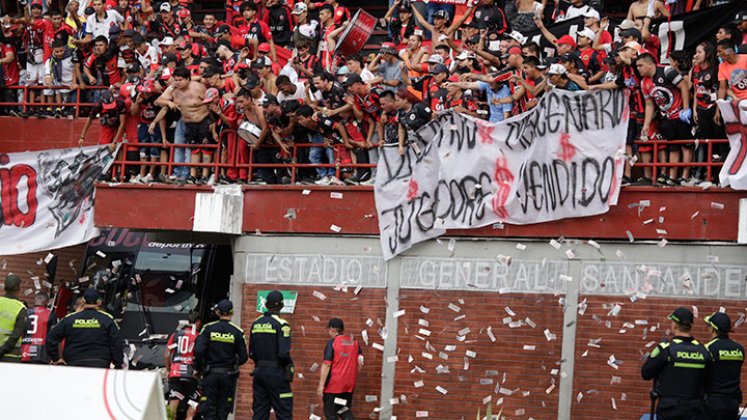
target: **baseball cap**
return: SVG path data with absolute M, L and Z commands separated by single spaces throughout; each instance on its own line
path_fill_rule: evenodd
M 276 290 L 272 290 L 274 291 L 269 292 L 267 296 L 265 305 L 268 309 L 282 307 L 283 305 L 283 297 L 281 292 Z
M 553 75 L 561 75 L 566 74 L 566 69 L 564 65 L 557 63 L 555 63 L 550 65 L 548 72 L 548 74 Z
M 430 70 L 430 74 L 434 74 L 432 75 L 444 73 L 449 73 L 449 71 L 447 67 L 443 64 L 437 64 Z
M 327 328 L 334 328 L 340 330 L 344 330 L 344 324 L 342 320 L 338 318 L 333 318 L 328 321 Z
M 156 92 L 156 88 L 155 83 L 153 80 L 146 80 L 137 86 L 137 91 L 141 93 L 154 93 Z
M 620 32 L 620 36 L 623 37 L 627 37 L 629 36 L 634 38 L 640 40 L 642 39 L 642 35 L 640 31 L 638 29 L 634 28 L 629 28 L 631 29 L 627 29 Z
M 121 31 L 120 27 L 117 25 L 113 25 L 109 28 L 108 33 L 110 37 L 115 37 L 120 35 Z
M 557 44 L 559 45 L 564 44 L 569 45 L 574 48 L 576 48 L 576 43 L 574 39 L 569 35 L 566 34 L 557 39 Z
M 581 14 L 586 18 L 595 18 L 596 20 L 600 20 L 600 14 L 594 9 L 590 7 L 587 7 L 587 10 Z
M 463 60 L 475 58 L 474 54 L 463 50 L 461 53 L 456 56 L 456 60 Z
M 344 85 L 345 88 L 349 88 L 351 86 L 356 83 L 363 83 L 362 79 L 359 74 L 352 73 L 348 75 Z
M 260 44 L 259 44 L 257 49 L 259 53 L 260 52 L 265 53 L 269 53 L 271 50 L 269 43 L 262 43 Z
M 140 71 L 141 69 L 140 63 L 136 61 L 127 65 L 126 69 L 126 73 L 136 73 Z
M 162 72 L 161 77 L 162 80 L 169 80 L 172 74 L 172 69 L 167 67 L 165 68 L 164 68 Z
M 628 29 L 635 28 L 635 25 L 633 21 L 631 20 L 626 19 L 622 21 L 618 27 L 621 31 L 624 30 Z
M 299 15 L 305 12 L 307 12 L 308 8 L 306 4 L 302 2 L 295 4 L 291 13 L 294 15 Z
M 219 91 L 215 88 L 210 88 L 206 90 L 204 101 L 203 99 L 202 103 L 205 104 L 212 103 L 215 99 L 219 97 Z
M 720 312 L 716 312 L 713 314 L 709 315 L 704 318 L 704 321 L 718 332 L 724 334 L 729 332 L 731 328 L 731 323 L 730 319 L 727 314 Z
M 574 51 L 565 54 L 559 57 L 559 61 L 562 62 L 569 62 L 576 61 L 580 58 L 578 54 Z
M 13 273 L 9 273 L 6 278 L 4 285 L 4 290 L 9 291 L 15 291 L 20 290 L 21 284 L 21 279 L 18 275 Z
M 442 56 L 438 54 L 431 54 L 427 60 L 426 59 L 426 63 L 431 64 L 443 64 L 444 60 Z
M 447 11 L 443 10 L 437 10 L 433 15 L 433 19 L 434 19 L 438 18 L 447 20 L 449 19 L 449 15 Z
M 667 318 L 679 324 L 688 326 L 692 325 L 694 317 L 690 309 L 683 307 L 679 307 L 673 311 Z
M 190 11 L 186 8 L 182 8 L 177 11 L 177 15 L 180 19 L 184 19 L 191 16 L 191 15 Z
M 220 313 L 226 315 L 231 314 L 233 311 L 233 305 L 231 301 L 227 299 L 224 299 L 220 301 L 215 305 L 215 310 L 216 310 Z
M 172 53 L 164 54 L 161 60 L 161 64 L 165 65 L 165 64 L 173 62 L 175 63 L 178 61 L 176 55 Z
M 380 53 L 384 54 L 388 54 L 397 55 L 397 52 L 393 44 L 389 43 L 383 43 L 380 49 Z
M 518 31 L 515 30 L 513 31 L 507 35 L 508 37 L 515 40 L 521 44 L 524 44 L 526 40 L 526 37 Z
M 30 9 L 43 9 L 42 5 L 39 3 L 32 3 L 30 7 Z
M 111 91 L 107 90 L 103 90 L 101 94 L 101 103 L 104 110 L 110 110 L 115 108 L 116 106 L 116 102 L 114 97 Z
M 289 115 L 295 113 L 296 110 L 301 106 L 299 101 L 297 100 L 284 100 L 280 105 L 282 110 L 284 114 Z
M 243 87 L 247 89 L 252 89 L 256 88 L 259 84 L 259 80 L 257 76 L 253 74 L 250 74 L 246 82 L 242 87 Z
M 624 48 L 630 48 L 636 51 L 636 52 L 640 52 L 642 47 L 641 46 L 638 42 L 634 41 L 629 41 L 623 45 L 621 49 Z
M 124 31 L 122 35 L 124 37 L 129 37 L 127 38 L 134 37 L 137 33 L 137 32 L 131 29 L 128 29 Z
M 737 13 L 733 22 L 736 23 L 741 23 L 747 21 L 747 11 L 741 11 Z
M 159 42 L 159 46 L 169 46 L 174 45 L 174 40 L 172 37 L 166 36 L 168 37 L 165 37 Z
M 271 94 L 266 94 L 262 103 L 262 106 L 266 107 L 272 105 L 279 105 L 279 102 L 276 96 Z
M 262 68 L 271 66 L 271 62 L 269 58 L 267 57 L 258 57 L 256 60 L 252 61 L 251 66 L 253 68 Z
M 165 2 L 160 5 L 159 10 L 161 12 L 171 12 L 172 9 L 170 4 L 167 2 Z
M 83 299 L 85 303 L 89 304 L 93 304 L 97 303 L 100 299 L 100 295 L 99 294 L 96 290 L 92 288 L 87 288 L 83 294 Z
M 578 32 L 577 33 L 577 37 L 579 36 L 583 36 L 589 39 L 589 40 L 593 40 L 594 39 L 596 35 L 593 30 L 587 27 L 582 30 Z
M 216 31 L 217 34 L 223 34 L 230 33 L 230 28 L 228 25 L 224 24 L 218 27 Z

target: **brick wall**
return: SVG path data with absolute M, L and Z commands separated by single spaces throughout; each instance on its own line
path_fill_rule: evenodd
M 611 414 L 620 419 L 640 419 L 641 415 L 648 412 L 650 404 L 649 393 L 653 383 L 641 380 L 640 371 L 643 361 L 642 356 L 654 349 L 655 343 L 647 347 L 648 343 L 661 341 L 671 324 L 665 317 L 679 306 L 697 306 L 698 313 L 693 330 L 693 336 L 704 344 L 711 339 L 702 318 L 724 306 L 734 323 L 739 313 L 745 311 L 744 302 L 697 299 L 692 300 L 653 298 L 639 300 L 634 303 L 624 297 L 588 296 L 585 315 L 579 315 L 576 342 L 576 365 L 574 383 L 573 418 L 605 418 Z M 742 343 L 747 343 L 747 331 L 742 325 L 730 337 Z M 616 301 L 622 308 L 617 316 L 607 316 L 611 308 L 602 305 L 613 305 Z M 622 363 L 617 370 L 607 365 L 608 358 L 613 354 Z M 587 343 L 600 338 L 600 348 L 589 347 Z M 613 375 L 620 378 L 620 383 L 611 384 Z M 648 325 L 635 325 L 636 321 L 646 320 Z M 617 410 L 613 410 L 611 398 L 615 399 Z M 625 323 L 634 324 L 635 328 L 623 327 Z M 576 398 L 579 393 L 584 393 L 580 403 Z M 657 331 L 651 332 L 650 328 L 655 326 Z M 608 329 L 605 321 L 611 321 Z M 743 384 L 747 378 L 743 372 Z
M 45 281 L 47 278 L 46 267 L 43 260 L 50 252 L 58 256 L 56 280 L 56 285 L 60 285 L 62 281 L 76 278 L 81 262 L 85 248 L 85 244 L 82 244 L 55 250 L 16 255 L 0 256 L 0 282 L 4 282 L 8 273 L 14 273 L 19 275 L 22 280 L 22 289 L 21 297 L 29 303 L 33 303 L 33 292 L 36 291 L 32 277 L 39 277 L 40 281 Z M 27 292 L 32 289 L 32 293 Z M 26 293 L 29 293 L 28 298 Z
M 354 288 L 350 288 L 347 293 L 327 287 L 323 288 L 287 286 L 281 289 L 298 291 L 298 299 L 295 313 L 282 315 L 292 326 L 292 342 L 291 353 L 296 367 L 296 376 L 292 385 L 294 396 L 294 417 L 301 419 L 308 418 L 311 413 L 323 417 L 322 403 L 316 395 L 320 369 L 311 370 L 313 363 L 322 364 L 324 347 L 329 339 L 326 326 L 329 319 L 335 317 L 343 319 L 347 333 L 354 336 L 363 348 L 365 359 L 365 365 L 359 373 L 355 396 L 353 411 L 357 418 L 364 418 L 379 405 L 379 401 L 366 403 L 365 395 L 380 395 L 380 378 L 382 355 L 380 351 L 364 346 L 360 331 L 368 330 L 369 341 L 383 342 L 376 330 L 385 323 L 386 306 L 384 289 L 363 289 L 356 297 L 353 293 Z M 252 284 L 243 286 L 242 326 L 248 335 L 251 323 L 260 315 L 255 311 L 257 290 L 274 290 L 277 285 Z M 252 379 L 249 375 L 253 365 L 251 361 L 242 369 L 237 394 L 237 418 L 250 418 L 252 395 Z M 314 289 L 327 295 L 324 301 L 313 296 Z M 365 322 L 370 318 L 373 322 L 373 327 L 368 327 Z
M 548 395 L 544 392 L 551 384 L 551 371 L 560 359 L 561 345 L 562 310 L 553 295 L 530 295 L 469 292 L 443 292 L 428 290 L 401 290 L 400 309 L 407 311 L 399 320 L 399 359 L 395 384 L 395 396 L 405 395 L 408 401 L 394 406 L 394 413 L 398 419 L 414 419 L 418 411 L 427 411 L 429 418 L 444 419 L 473 418 L 485 397 L 491 396 L 495 415 L 502 408 L 509 418 L 553 418 L 557 410 L 557 390 Z M 509 317 L 515 322 L 529 318 L 535 327 L 526 324 L 512 328 L 502 320 Z M 427 341 L 436 351 L 429 350 L 425 341 L 416 337 L 421 327 L 432 332 Z M 548 342 L 544 333 L 546 328 L 558 338 Z M 449 373 L 438 374 L 436 369 L 439 364 L 449 368 Z M 466 328 L 470 328 L 463 341 L 458 341 L 457 337 Z M 422 352 L 433 353 L 433 361 L 422 356 Z M 417 324 L 421 318 L 429 323 L 428 328 Z M 426 373 L 411 372 L 416 366 L 423 369 Z M 476 352 L 476 357 L 466 357 L 466 351 Z M 492 341 L 487 331 L 489 326 L 496 340 Z M 444 351 L 447 345 L 457 346 L 453 351 Z M 444 387 L 448 392 L 444 395 L 436 386 Z M 421 311 L 421 305 L 429 309 L 428 315 Z M 442 352 L 449 356 L 447 361 L 438 355 Z M 450 308 L 449 304 L 460 308 L 459 313 Z M 512 316 L 505 311 L 506 306 L 516 315 Z M 525 346 L 535 346 L 534 350 L 523 350 Z M 409 354 L 415 359 L 412 363 L 407 363 Z M 423 381 L 423 387 L 414 386 L 417 381 Z M 465 356 L 470 363 L 465 371 Z M 501 397 L 503 402 L 497 405 Z
M 399 419 L 415 419 L 418 412 L 428 412 L 428 418 L 443 419 L 473 418 L 479 406 L 485 412 L 483 399 L 490 396 L 494 415 L 501 409 L 508 419 L 551 419 L 556 417 L 560 377 L 563 310 L 558 301 L 562 296 L 402 289 L 398 308 L 405 311 L 398 319 L 398 345 L 395 377 L 393 414 Z M 586 299 L 587 308 L 583 315 L 578 315 L 572 419 L 606 418 L 611 414 L 620 419 L 639 419 L 648 409 L 651 383 L 639 379 L 643 355 L 654 347 L 648 343 L 660 341 L 669 327 L 666 315 L 679 305 L 696 305 L 699 313 L 694 330 L 695 337 L 706 343 L 709 338 L 702 317 L 724 306 L 734 321 L 745 308 L 735 301 L 695 300 L 648 298 L 633 303 L 625 297 L 581 296 L 578 300 Z M 355 418 L 378 417 L 373 411 L 380 401 L 365 403 L 365 395 L 379 395 L 382 352 L 371 347 L 371 343 L 384 343 L 377 331 L 385 320 L 385 290 L 365 288 L 354 302 L 352 290 L 346 293 L 327 287 L 320 288 L 287 286 L 286 289 L 300 291 L 296 313 L 287 317 L 293 328 L 293 356 L 302 379 L 296 378 L 293 384 L 296 418 L 307 418 L 312 413 L 321 416 L 321 405 L 315 394 L 319 371 L 309 371 L 313 363 L 320 363 L 326 338 L 325 322 L 331 317 L 343 317 L 348 331 L 360 339 L 360 331 L 367 329 L 370 344 L 365 347 L 366 365 L 360 376 L 355 401 Z M 245 418 L 251 412 L 251 389 L 250 364 L 243 370 L 238 393 L 238 415 Z M 244 290 L 243 326 L 246 330 L 255 316 L 256 291 L 273 288 L 269 285 L 245 285 Z M 732 337 L 747 343 L 745 330 L 738 327 Z M 314 289 L 324 293 L 328 298 L 323 302 L 312 295 Z M 607 315 L 616 303 L 622 308 L 617 316 Z M 617 370 L 607 364 L 613 354 L 619 365 Z M 522 320 L 522 324 L 513 328 L 507 323 Z M 448 372 L 437 373 L 438 365 L 448 368 Z M 548 341 L 545 329 L 557 337 Z M 466 357 L 467 350 L 477 353 L 474 357 Z M 496 340 L 492 341 L 488 333 L 489 326 Z M 369 318 L 374 327 L 364 325 Z M 470 362 L 465 371 L 465 356 Z M 448 393 L 444 394 L 435 387 L 441 387 Z M 527 316 L 535 326 L 528 325 Z

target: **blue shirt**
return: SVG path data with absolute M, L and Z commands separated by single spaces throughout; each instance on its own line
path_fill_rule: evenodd
M 486 92 L 486 96 L 489 107 L 489 122 L 499 122 L 504 120 L 504 113 L 510 113 L 513 107 L 513 103 L 501 104 L 497 103 L 500 99 L 510 97 L 511 95 L 509 87 L 504 83 L 496 92 L 491 88 L 491 84 L 481 81 L 477 82 L 479 88 L 482 92 Z

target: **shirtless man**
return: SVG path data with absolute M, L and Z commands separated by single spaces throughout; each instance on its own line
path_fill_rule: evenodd
M 182 120 L 185 124 L 185 138 L 187 144 L 196 145 L 216 144 L 210 129 L 209 108 L 203 102 L 206 91 L 205 85 L 195 81 L 191 81 L 190 71 L 184 67 L 179 67 L 173 70 L 171 84 L 155 102 L 156 105 L 180 111 Z M 211 163 L 214 149 L 195 147 L 192 150 L 191 163 Z M 209 167 L 203 167 L 201 177 L 197 179 L 197 167 L 193 166 L 190 170 L 189 183 L 205 183 L 209 175 Z
M 663 2 L 657 0 L 653 0 L 653 13 L 650 13 L 649 9 L 651 0 L 639 0 L 634 2 L 630 5 L 627 17 L 627 20 L 634 21 L 638 19 L 642 19 L 647 16 L 652 18 L 669 17 L 670 14 Z

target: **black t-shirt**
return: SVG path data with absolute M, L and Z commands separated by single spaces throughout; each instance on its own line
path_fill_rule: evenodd
M 399 110 L 398 117 L 399 122 L 409 130 L 416 131 L 431 120 L 432 116 L 432 111 L 430 107 L 422 102 L 419 102 L 412 105 L 411 111 Z
M 101 102 L 94 104 L 91 111 L 91 115 L 98 115 L 100 124 L 104 127 L 115 128 L 119 126 L 119 116 L 125 113 L 125 103 L 119 98 L 115 99 L 116 106 L 113 108 L 105 111 Z

